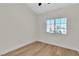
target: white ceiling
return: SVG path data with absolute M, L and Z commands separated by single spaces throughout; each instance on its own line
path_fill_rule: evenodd
M 46 3 L 42 3 L 42 5 L 40 6 L 38 6 L 38 3 L 27 3 L 27 6 L 31 8 L 34 12 L 38 14 L 47 12 L 53 10 L 65 7 L 71 5 L 73 4 L 71 3 L 52 3 L 48 4 Z

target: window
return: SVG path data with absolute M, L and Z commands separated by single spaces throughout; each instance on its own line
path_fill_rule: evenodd
M 47 22 L 47 27 L 46 31 L 49 33 L 54 33 L 63 34 L 67 34 L 67 18 L 59 18 L 55 19 L 48 19 Z

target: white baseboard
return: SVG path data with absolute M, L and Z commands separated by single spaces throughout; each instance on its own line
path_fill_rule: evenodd
M 49 42 L 47 41 L 42 40 L 38 40 L 38 41 L 49 44 L 54 45 L 65 48 L 77 51 L 79 52 L 79 49 L 73 47 L 69 47 L 58 44 Z
M 31 41 L 27 43 L 21 44 L 12 48 L 7 49 L 2 51 L 0 51 L 0 55 L 2 55 L 14 50 L 15 50 L 24 46 L 34 42 L 37 41 L 38 41 L 49 44 L 59 46 L 65 48 L 71 49 L 77 51 L 79 51 L 79 49 L 74 48 L 70 47 L 62 46 L 58 44 L 45 41 L 41 40 L 33 40 L 35 41 Z
M 33 41 L 27 42 L 14 47 L 6 49 L 7 50 L 0 51 L 0 56 L 9 52 L 17 49 L 29 44 L 35 42 L 34 39 Z

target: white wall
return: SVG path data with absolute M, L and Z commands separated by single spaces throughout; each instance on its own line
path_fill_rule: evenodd
M 79 52 L 79 4 L 76 4 L 74 5 L 62 8 L 55 10 L 53 10 L 49 12 L 42 14 L 39 15 L 38 25 L 39 23 L 38 30 L 39 34 L 38 35 L 38 40 L 41 41 L 46 42 L 50 44 L 53 44 L 67 48 L 74 49 L 74 50 L 78 50 Z M 46 20 L 49 18 L 58 18 L 59 17 L 67 17 L 68 19 L 68 34 L 67 35 L 63 35 L 53 34 L 46 33 Z
M 13 48 L 21 46 L 19 45 L 28 44 L 30 42 L 35 41 L 35 27 L 36 23 L 35 25 L 36 16 L 28 7 L 23 4 L 0 4 L 0 52 L 3 51 L 5 51 L 7 48 L 7 50 Z

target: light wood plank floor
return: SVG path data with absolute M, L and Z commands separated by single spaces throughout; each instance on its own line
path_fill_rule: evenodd
M 76 51 L 64 48 L 53 45 L 46 44 L 46 43 L 39 42 L 35 42 L 33 43 L 18 49 L 10 52 L 6 54 L 2 55 L 5 56 L 79 56 L 79 53 Z

